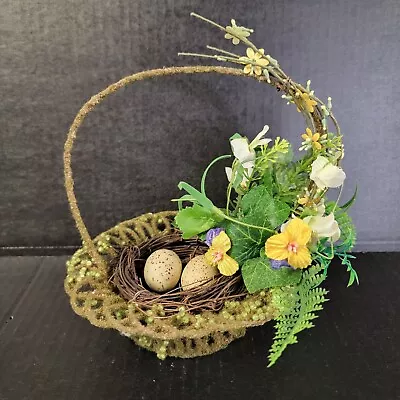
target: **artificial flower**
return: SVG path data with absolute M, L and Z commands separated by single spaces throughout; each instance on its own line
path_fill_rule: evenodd
M 246 187 L 247 182 L 253 171 L 255 165 L 256 153 L 256 148 L 260 146 L 267 145 L 272 141 L 268 138 L 264 138 L 265 134 L 269 131 L 269 126 L 265 125 L 263 129 L 257 135 L 253 141 L 249 143 L 248 139 L 245 137 L 239 137 L 235 138 L 230 141 L 233 154 L 238 160 L 245 170 L 245 173 L 241 185 L 242 187 Z M 233 175 L 232 168 L 228 167 L 225 170 L 229 183 L 234 179 Z
M 302 146 L 299 149 L 300 151 L 305 150 L 309 150 L 307 149 L 313 148 L 317 150 L 321 150 L 322 148 L 322 144 L 327 141 L 326 140 L 327 136 L 326 134 L 321 135 L 317 132 L 313 134 L 310 128 L 306 128 L 306 133 L 302 134 L 302 138 L 305 140 L 302 142 Z
M 212 242 L 216 236 L 217 236 L 225 229 L 221 228 L 213 228 L 207 231 L 206 236 L 205 243 L 210 247 L 212 244 Z
M 320 195 L 312 196 L 311 195 L 310 191 L 306 188 L 305 194 L 301 197 L 299 197 L 297 201 L 300 205 L 305 207 L 310 208 L 317 212 L 317 215 L 321 215 L 322 216 L 325 212 L 325 206 L 324 199 L 320 197 Z
M 306 268 L 311 262 L 311 256 L 309 251 L 307 245 L 311 237 L 312 230 L 305 222 L 298 218 L 293 218 L 286 226 L 285 230 L 281 233 L 271 236 L 266 242 L 265 249 L 267 257 L 277 260 L 283 260 L 287 259 L 289 265 L 296 269 L 300 268 L 301 269 Z
M 264 58 L 264 49 L 258 49 L 256 53 L 252 48 L 247 48 L 246 52 L 247 56 L 238 58 L 243 61 L 248 62 L 245 66 L 243 70 L 247 74 L 260 76 L 264 67 L 266 67 L 269 63 L 268 59 Z
M 337 241 L 340 237 L 341 232 L 338 224 L 334 217 L 333 212 L 327 216 L 309 216 L 304 218 L 303 221 L 307 223 L 310 227 L 315 235 L 319 238 L 331 238 L 332 242 Z
M 231 19 L 231 26 L 226 26 L 226 31 L 228 32 L 224 35 L 225 39 L 232 40 L 233 45 L 236 45 L 240 43 L 240 39 L 238 37 L 244 38 L 248 38 L 253 31 L 252 29 L 246 28 L 242 26 L 238 26 L 237 27 L 235 19 Z
M 241 188 L 244 190 L 246 190 L 248 185 L 249 178 L 254 168 L 255 167 L 251 167 L 246 169 L 245 168 L 245 173 L 243 175 L 242 180 L 240 183 Z M 225 171 L 227 178 L 229 182 L 233 182 L 236 178 L 236 173 L 234 178 L 233 176 L 233 171 L 231 167 L 225 167 Z
M 272 140 L 268 138 L 264 138 L 269 129 L 269 125 L 265 125 L 261 131 L 257 135 L 253 141 L 249 143 L 248 139 L 245 137 L 241 137 L 235 138 L 230 141 L 232 150 L 235 157 L 237 158 L 244 168 L 254 167 L 256 155 L 255 150 L 258 146 L 268 145 Z
M 311 99 L 309 93 L 305 92 L 297 92 L 298 97 L 300 97 L 302 102 L 303 107 L 306 111 L 310 113 L 314 112 L 314 108 L 317 104 L 317 101 Z M 298 107 L 297 109 L 299 113 L 301 111 Z
M 337 166 L 333 165 L 327 158 L 322 156 L 318 156 L 316 160 L 312 164 L 312 170 L 309 178 L 315 182 L 319 189 L 325 189 L 326 187 L 333 188 L 338 187 L 342 185 L 346 177 L 346 175 L 342 169 Z
M 231 246 L 231 242 L 227 234 L 222 230 L 212 241 L 212 243 L 209 249 L 205 254 L 205 260 L 208 264 L 212 266 L 216 266 L 222 275 L 229 276 L 233 275 L 239 268 L 238 262 L 228 255 L 226 253 L 230 250 Z

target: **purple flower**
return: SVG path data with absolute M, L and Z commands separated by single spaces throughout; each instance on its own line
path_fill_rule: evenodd
M 210 247 L 212 244 L 212 242 L 216 236 L 217 236 L 225 229 L 219 228 L 213 228 L 208 231 L 206 235 L 206 241 L 205 239 L 206 244 Z
M 290 267 L 290 266 L 287 261 L 288 260 L 280 260 L 270 259 L 270 264 L 272 269 L 281 269 L 283 267 Z

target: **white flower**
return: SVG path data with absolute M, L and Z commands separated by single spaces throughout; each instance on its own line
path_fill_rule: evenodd
M 303 221 L 308 224 L 317 238 L 332 238 L 333 242 L 337 241 L 340 237 L 341 232 L 337 222 L 334 218 L 334 214 L 332 213 L 327 216 L 318 215 L 305 217 Z M 292 219 L 296 217 L 295 215 L 292 215 L 291 219 L 281 225 L 280 231 L 284 232 L 288 224 Z
M 231 140 L 231 145 L 234 156 L 237 158 L 244 168 L 254 167 L 255 159 L 256 156 L 255 151 L 256 147 L 268 144 L 272 139 L 263 138 L 268 131 L 270 126 L 265 125 L 262 131 L 258 133 L 254 140 L 249 144 L 248 139 L 245 137 L 235 138 Z
M 238 160 L 245 170 L 245 175 L 243 178 L 241 185 L 245 186 L 248 180 L 252 173 L 255 166 L 255 162 L 256 154 L 255 149 L 260 146 L 267 145 L 271 142 L 271 139 L 264 138 L 265 134 L 269 131 L 269 126 L 265 125 L 262 131 L 258 133 L 254 140 L 250 144 L 246 137 L 235 138 L 230 141 L 231 145 L 232 151 L 236 159 Z M 226 168 L 225 170 L 229 182 L 231 182 L 234 177 L 232 177 L 232 168 Z
M 320 215 L 304 217 L 303 221 L 307 223 L 318 238 L 331 238 L 333 242 L 337 241 L 340 237 L 341 232 L 337 222 L 334 218 L 334 214 L 332 213 L 327 216 L 318 216 Z
M 315 182 L 319 189 L 323 189 L 327 187 L 333 188 L 338 187 L 342 185 L 346 177 L 344 171 L 340 168 L 332 164 L 327 158 L 322 156 L 318 156 L 316 160 L 312 164 L 312 170 L 310 176 L 311 180 Z
M 253 172 L 253 167 L 246 169 L 241 182 L 240 185 L 244 190 L 247 187 L 248 179 L 249 181 L 248 177 L 251 176 L 252 170 Z M 228 167 L 226 167 L 225 170 L 228 181 L 230 182 L 234 181 L 236 177 L 237 176 L 233 177 L 233 172 L 232 168 Z

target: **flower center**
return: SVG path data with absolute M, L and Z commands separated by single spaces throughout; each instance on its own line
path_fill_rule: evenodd
M 290 242 L 287 247 L 288 251 L 290 252 L 297 253 L 298 245 L 296 242 Z
M 219 251 L 215 251 L 213 254 L 213 262 L 216 263 L 217 263 L 222 260 L 223 256 L 223 252 Z

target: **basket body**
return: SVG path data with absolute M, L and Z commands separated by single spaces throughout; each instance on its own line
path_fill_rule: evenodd
M 115 329 L 125 336 L 129 337 L 138 345 L 156 353 L 161 358 L 168 356 L 186 358 L 207 355 L 226 347 L 229 343 L 245 334 L 247 327 L 261 325 L 273 318 L 276 311 L 270 303 L 269 294 L 264 292 L 254 295 L 249 295 L 242 301 L 227 302 L 222 310 L 216 313 L 207 311 L 197 315 L 187 314 L 164 317 L 153 310 L 141 310 L 133 303 L 128 302 L 119 295 L 110 281 L 110 268 L 100 268 L 92 258 L 84 246 L 76 252 L 67 263 L 67 276 L 65 280 L 65 289 L 70 298 L 71 306 L 77 314 L 87 319 L 95 326 Z M 134 219 L 123 222 L 96 237 L 94 241 L 96 248 L 106 261 L 110 262 L 117 253 L 117 248 L 128 245 L 137 245 L 155 236 L 170 233 L 173 229 L 171 223 L 175 213 L 166 211 L 154 214 L 145 214 Z

